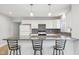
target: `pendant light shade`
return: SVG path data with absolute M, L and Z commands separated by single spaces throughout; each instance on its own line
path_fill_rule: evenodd
M 48 16 L 51 16 L 52 15 L 51 10 L 51 4 L 48 4 L 49 9 L 48 14 Z
M 67 18 L 66 17 L 65 13 L 63 13 L 62 16 L 63 19 Z
M 34 16 L 34 14 L 32 10 L 33 4 L 30 4 L 31 8 L 30 12 L 30 16 Z
M 63 12 L 58 15 L 61 15 L 61 18 L 64 19 L 66 18 L 66 14 Z
M 30 16 L 34 16 L 33 12 L 30 12 Z
M 48 14 L 48 16 L 51 16 L 52 15 L 50 11 Z

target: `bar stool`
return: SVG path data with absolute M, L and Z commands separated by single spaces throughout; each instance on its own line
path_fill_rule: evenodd
M 40 39 L 36 40 L 32 40 L 33 49 L 34 51 L 34 55 L 36 55 L 36 52 L 39 51 L 40 51 L 40 55 L 42 55 L 42 46 L 43 40 L 38 40 Z
M 13 51 L 13 55 L 18 55 L 18 52 L 20 56 L 21 54 L 21 49 L 19 48 L 21 48 L 19 44 L 18 46 L 18 40 L 8 39 L 10 40 L 7 40 L 9 51 L 10 49 L 10 55 L 11 55 Z M 15 52 L 16 52 L 16 53 L 15 54 Z
M 53 46 L 53 55 L 56 55 L 54 54 L 59 55 L 57 54 L 62 55 L 60 54 L 64 55 L 64 51 L 63 51 L 65 47 L 66 41 L 67 40 L 56 40 L 55 42 L 55 46 Z M 56 53 L 55 54 L 55 52 L 56 52 Z M 59 53 L 58 54 L 58 52 L 59 52 Z M 62 52 L 62 53 L 61 54 L 61 52 Z

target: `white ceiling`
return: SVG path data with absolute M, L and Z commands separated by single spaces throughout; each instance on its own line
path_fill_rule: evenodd
M 30 16 L 30 12 L 31 8 L 29 4 L 0 4 L 0 13 L 11 17 L 29 17 Z M 44 17 L 48 16 L 48 13 L 49 9 L 48 4 L 34 4 L 33 7 L 33 9 L 32 9 L 34 13 L 35 18 L 37 16 L 41 17 L 40 16 Z M 52 16 L 56 15 L 63 12 L 67 13 L 70 9 L 70 6 L 72 5 L 66 4 L 52 4 L 51 7 Z

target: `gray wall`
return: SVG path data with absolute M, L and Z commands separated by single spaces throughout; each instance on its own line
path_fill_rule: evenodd
M 72 32 L 72 36 L 76 38 L 79 38 L 79 26 L 78 28 L 79 24 L 79 5 L 72 5 L 71 16 L 71 22 Z
M 18 30 L 18 25 L 17 24 L 12 22 L 11 20 L 12 19 L 8 17 L 0 14 L 0 46 L 5 45 L 7 43 L 3 40 L 1 40 L 15 35 L 17 35 L 17 30 L 18 32 L 17 28 Z
M 72 33 L 72 37 L 77 38 L 79 39 L 79 26 L 78 28 L 79 24 L 79 4 L 74 4 L 76 5 L 72 5 L 71 16 L 71 21 Z M 75 40 L 74 43 L 74 54 L 78 54 L 79 56 L 79 40 Z

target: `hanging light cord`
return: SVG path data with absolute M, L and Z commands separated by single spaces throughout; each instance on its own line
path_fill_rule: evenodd
M 48 4 L 49 8 L 49 12 L 51 12 L 51 4 Z
M 32 12 L 32 8 L 33 4 L 30 4 L 31 8 L 31 12 Z

